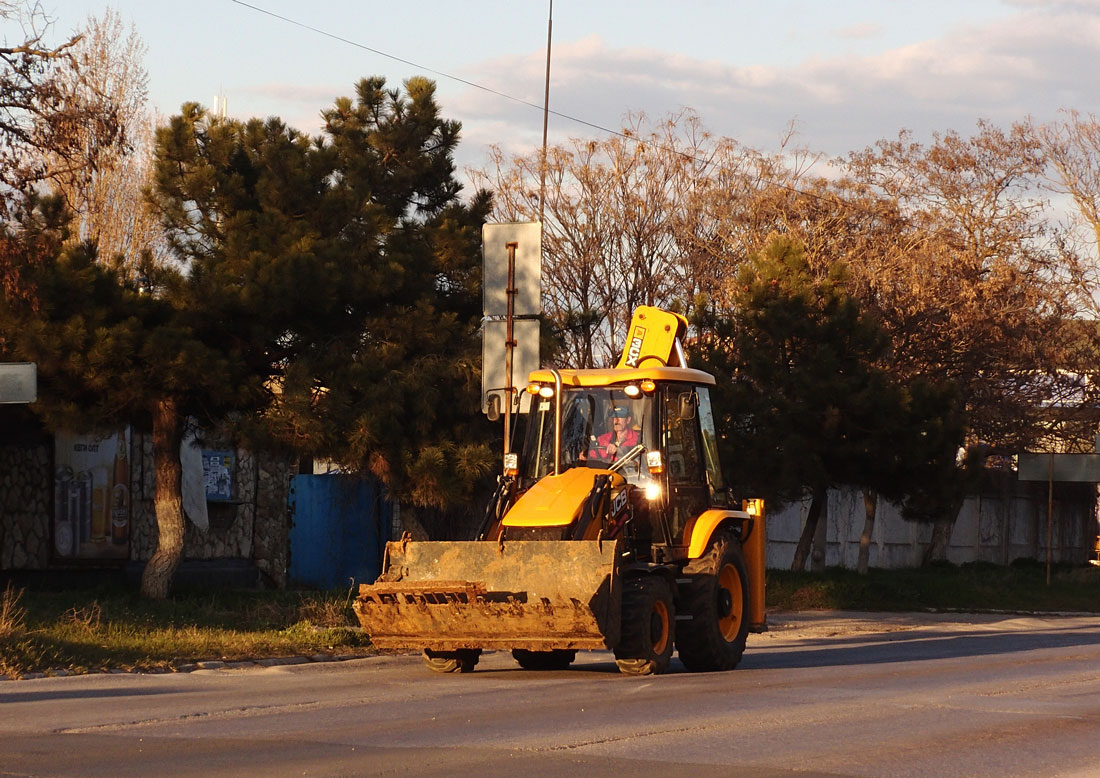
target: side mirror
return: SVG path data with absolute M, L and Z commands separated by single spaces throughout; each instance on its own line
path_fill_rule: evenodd
M 696 417 L 697 397 L 694 392 L 685 392 L 678 395 L 679 407 L 679 416 L 681 420 L 691 420 Z
M 486 415 L 489 421 L 494 422 L 498 421 L 502 416 L 502 403 L 500 394 L 493 394 L 488 397 Z

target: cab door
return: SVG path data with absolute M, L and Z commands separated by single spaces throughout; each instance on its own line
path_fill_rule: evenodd
M 673 542 L 678 542 L 689 522 L 710 507 L 710 495 L 699 425 L 699 398 L 694 386 L 687 384 L 668 384 L 663 387 L 662 406 L 662 447 L 665 454 L 668 492 L 669 523 Z

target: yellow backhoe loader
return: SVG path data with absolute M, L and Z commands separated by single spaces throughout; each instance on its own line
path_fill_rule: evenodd
M 621 672 L 639 675 L 666 671 L 674 650 L 690 671 L 729 670 L 740 661 L 748 632 L 765 630 L 764 593 L 765 533 L 763 503 L 753 499 L 734 506 L 721 474 L 709 388 L 715 383 L 712 375 L 686 367 L 681 341 L 687 322 L 682 316 L 644 306 L 635 311 L 622 357 L 615 369 L 534 371 L 525 390 L 533 395 L 522 452 L 505 455 L 504 472 L 476 540 L 451 542 L 401 540 L 388 543 L 382 573 L 375 584 L 362 585 L 353 607 L 375 646 L 385 649 L 420 649 L 429 668 L 441 672 L 470 672 L 484 650 L 509 650 L 524 669 L 564 669 L 574 660 L 577 650 L 612 649 Z

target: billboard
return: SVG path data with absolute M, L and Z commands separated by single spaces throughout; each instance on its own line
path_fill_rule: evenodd
M 53 556 L 56 561 L 85 560 L 125 560 L 129 558 L 131 525 L 130 430 L 125 427 L 109 434 L 85 435 L 58 433 L 55 437 L 54 505 L 53 520 Z
M 1100 483 L 1100 454 L 1027 453 L 1020 453 L 1018 457 L 1018 480 L 1029 481 L 1042 481 Z

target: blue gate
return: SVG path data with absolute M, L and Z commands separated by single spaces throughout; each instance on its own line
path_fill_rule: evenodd
M 381 485 L 375 481 L 342 474 L 298 475 L 292 478 L 289 498 L 290 518 L 288 579 L 291 585 L 303 585 L 325 589 L 348 587 L 352 578 L 356 584 L 373 582 L 381 572 L 382 555 L 392 521 L 392 506 Z

